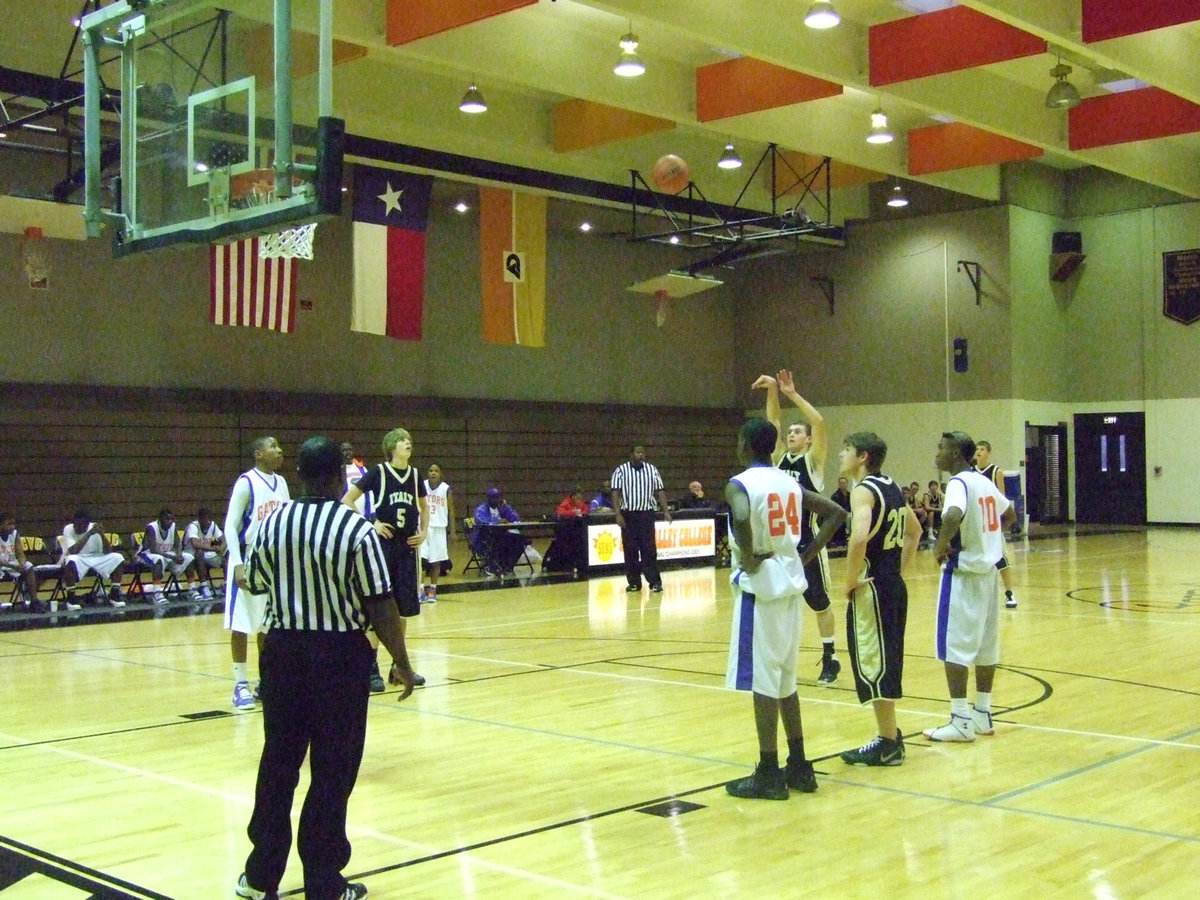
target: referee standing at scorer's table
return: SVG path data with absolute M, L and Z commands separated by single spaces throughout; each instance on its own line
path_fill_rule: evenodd
M 662 580 L 658 569 L 655 530 L 656 509 L 661 509 L 668 523 L 673 519 L 668 507 L 662 479 L 656 467 L 645 461 L 645 450 L 641 444 L 632 445 L 630 459 L 616 468 L 610 478 L 617 523 L 621 530 L 628 593 L 641 591 L 641 575 L 644 574 L 652 592 L 662 593 Z
M 371 523 L 339 501 L 346 487 L 341 448 L 327 437 L 312 437 L 300 447 L 297 463 L 302 495 L 271 513 L 263 522 L 246 556 L 247 576 L 251 591 L 268 595 L 266 636 L 261 661 L 264 743 L 258 770 L 254 810 L 247 831 L 253 846 L 236 887 L 236 896 L 258 900 L 275 898 L 287 864 L 292 835 L 290 812 L 301 766 L 308 753 L 311 778 L 299 821 L 298 848 L 303 867 L 305 896 L 311 900 L 358 900 L 368 894 L 365 885 L 348 883 L 341 873 L 352 855 L 346 832 L 347 805 L 364 751 L 372 651 L 364 629 L 371 625 L 394 660 L 393 675 L 402 685 L 400 701 L 411 695 L 414 680 L 380 542 Z

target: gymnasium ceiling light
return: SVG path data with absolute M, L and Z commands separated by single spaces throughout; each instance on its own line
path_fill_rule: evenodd
M 615 74 L 624 77 L 634 77 L 642 75 L 646 68 L 635 51 L 639 45 L 638 37 L 631 31 L 625 34 L 619 41 L 621 53 L 613 70 Z
M 881 108 L 877 108 L 870 116 L 871 126 L 870 131 L 866 139 L 869 144 L 885 144 L 894 141 L 894 136 L 888 125 L 888 120 Z
M 1049 72 L 1056 80 L 1046 95 L 1045 104 L 1047 108 L 1059 110 L 1070 109 L 1080 104 L 1081 96 L 1078 91 L 1067 79 L 1073 68 L 1060 62 Z
M 895 208 L 902 208 L 907 206 L 909 202 L 899 182 L 897 182 L 893 187 L 891 192 L 887 201 L 887 206 Z
M 828 0 L 816 0 L 811 6 L 804 20 L 806 26 L 813 29 L 822 30 L 836 27 L 842 19 Z
M 732 142 L 726 144 L 726 146 L 717 163 L 718 167 L 729 170 L 740 168 L 743 163 Z
M 465 93 L 459 105 L 459 109 L 464 113 L 475 114 L 486 112 L 488 108 L 486 103 L 482 95 L 477 88 L 476 84 L 472 82 Z

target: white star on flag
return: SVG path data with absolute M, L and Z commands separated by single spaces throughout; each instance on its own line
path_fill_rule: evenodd
M 393 189 L 389 181 L 387 184 L 387 189 L 385 193 L 376 196 L 385 204 L 385 216 L 394 210 L 398 212 L 402 212 L 400 201 L 404 191 Z

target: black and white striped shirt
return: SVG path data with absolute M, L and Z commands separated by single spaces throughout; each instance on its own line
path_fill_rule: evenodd
M 656 501 L 655 492 L 664 490 L 662 479 L 656 467 L 645 461 L 638 470 L 628 461 L 614 469 L 611 479 L 611 488 L 622 492 L 622 509 L 634 511 L 656 510 L 658 506 Z
M 391 585 L 380 542 L 371 523 L 338 501 L 321 498 L 301 498 L 273 511 L 261 525 L 247 553 L 246 561 L 250 591 L 268 595 L 266 620 L 269 627 L 290 630 L 348 632 L 367 628 L 364 599 L 389 594 Z

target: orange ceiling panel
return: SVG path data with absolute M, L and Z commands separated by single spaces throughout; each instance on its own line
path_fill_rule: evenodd
M 1043 53 L 1048 45 L 1044 40 L 964 6 L 958 6 L 940 11 L 871 26 L 869 30 L 869 81 L 872 86 L 881 86 Z
M 673 121 L 579 99 L 569 99 L 556 105 L 552 113 L 552 129 L 554 150 L 558 153 L 565 153 L 638 137 L 643 135 L 676 128 Z
M 1045 154 L 1041 148 L 960 123 L 948 123 L 909 130 L 907 135 L 908 147 L 908 173 L 915 176 L 960 169 L 980 165 L 991 165 L 1039 157 Z
M 1082 0 L 1081 7 L 1083 41 L 1089 43 L 1200 20 L 1200 4 L 1193 0 L 1140 0 L 1133 2 L 1126 0 Z
M 779 154 L 792 168 L 794 172 L 782 165 L 776 166 L 774 193 L 776 197 L 801 193 L 802 185 L 797 182 L 796 172 L 803 177 L 822 163 L 823 158 L 818 156 L 789 151 L 784 151 Z M 886 180 L 887 174 L 833 160 L 830 166 L 830 187 L 834 189 L 871 183 Z M 814 183 L 813 190 L 819 193 L 825 188 L 823 181 L 818 185 Z
M 392 46 L 401 45 L 478 21 L 528 6 L 536 5 L 537 0 L 387 0 L 387 43 Z
M 1069 142 L 1072 151 L 1191 133 L 1200 131 L 1200 106 L 1161 89 L 1150 88 L 1088 98 L 1069 112 Z
M 702 66 L 696 70 L 697 117 L 700 123 L 842 94 L 841 85 L 756 59 L 744 57 Z

